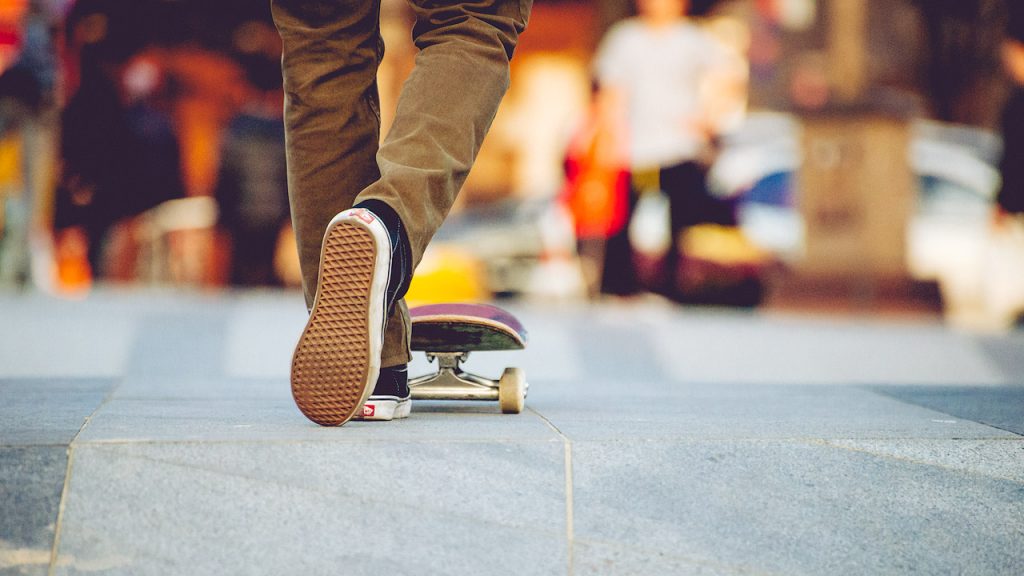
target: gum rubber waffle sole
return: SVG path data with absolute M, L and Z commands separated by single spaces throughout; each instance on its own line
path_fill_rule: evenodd
M 376 363 L 372 359 L 379 356 L 379 334 L 373 325 L 381 315 L 372 313 L 371 302 L 377 246 L 370 230 L 350 222 L 343 221 L 329 225 L 323 244 L 317 295 L 311 315 L 294 352 L 291 373 L 292 393 L 297 406 L 310 420 L 325 426 L 342 425 L 360 410 L 372 390 L 370 379 L 376 380 Z

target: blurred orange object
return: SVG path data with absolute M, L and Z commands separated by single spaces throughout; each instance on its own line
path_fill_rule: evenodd
M 21 47 L 22 37 L 21 20 L 28 6 L 28 0 L 0 0 L 0 74 L 15 60 Z
M 87 258 L 88 248 L 88 241 L 84 233 L 80 228 L 72 227 L 59 232 L 56 241 L 56 291 L 63 295 L 73 296 L 87 293 L 92 284 L 92 272 Z
M 627 211 L 628 173 L 623 170 L 588 162 L 584 159 L 570 168 L 571 175 L 566 195 L 567 206 L 574 219 L 577 238 L 607 238 L 621 229 L 625 222 L 625 216 Z
M 22 151 L 21 140 L 14 133 L 0 139 L 0 197 L 20 189 L 22 184 Z
M 577 238 L 608 238 L 623 229 L 628 211 L 629 173 L 625 168 L 615 129 L 610 126 L 599 101 L 594 103 L 589 115 L 570 143 L 565 164 L 566 178 L 563 200 L 574 219 Z
M 0 0 L 0 25 L 15 25 L 19 24 L 27 9 L 29 0 Z

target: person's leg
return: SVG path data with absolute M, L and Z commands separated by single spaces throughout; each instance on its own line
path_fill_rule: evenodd
M 685 230 L 698 224 L 709 223 L 725 225 L 735 225 L 733 202 L 716 198 L 710 194 L 706 184 L 706 169 L 696 162 L 687 162 L 663 169 L 661 173 L 662 186 L 669 196 L 670 203 L 672 243 L 666 257 L 664 287 L 666 296 L 685 300 L 686 296 L 680 293 L 680 272 L 686 256 L 680 244 Z
M 357 194 L 380 177 L 375 157 L 379 142 L 380 118 L 376 74 L 383 52 L 383 44 L 379 34 L 379 0 L 272 0 L 272 13 L 283 42 L 282 65 L 286 98 L 285 111 L 288 185 L 293 225 L 298 246 L 307 308 L 312 308 L 317 284 L 322 241 L 329 222 L 336 214 L 353 206 Z
M 623 296 L 630 296 L 636 294 L 639 290 L 639 286 L 632 247 L 629 236 L 629 228 L 633 214 L 639 198 L 640 191 L 631 185 L 628 192 L 629 196 L 624 226 L 606 240 L 600 287 L 600 292 L 604 294 Z
M 366 151 L 376 144 L 379 121 L 374 75 L 382 48 L 379 39 L 377 2 L 371 10 L 342 1 L 333 3 L 292 0 L 274 0 L 274 16 L 283 39 L 290 192 L 311 316 L 292 358 L 292 392 L 302 412 L 319 424 L 342 425 L 367 398 L 373 382 L 395 380 L 409 358 L 407 310 L 402 300 L 391 304 L 453 203 L 508 84 L 508 60 L 524 23 L 530 0 L 493 0 L 493 4 L 417 7 L 416 41 L 421 50 L 416 69 L 404 89 L 395 123 L 374 167 L 367 160 Z M 362 177 L 372 182 L 378 173 L 383 176 L 355 199 L 351 195 Z M 385 339 L 380 332 L 385 314 L 391 315 Z
M 509 62 L 519 36 L 526 24 L 532 0 L 481 0 L 474 2 L 437 2 L 429 0 L 409 0 L 415 13 L 414 41 L 419 50 L 414 69 L 403 87 L 394 122 L 377 155 L 381 177 L 358 196 L 357 201 L 381 201 L 393 209 L 407 231 L 412 269 L 419 263 L 427 245 L 446 217 L 470 169 L 509 83 Z M 406 305 L 400 301 L 389 319 L 382 356 L 382 367 L 404 364 L 411 358 L 408 347 L 409 323 Z
M 701 200 L 695 188 L 696 171 L 694 163 L 684 163 L 663 168 L 660 173 L 660 182 L 669 200 L 671 241 L 664 260 L 660 289 L 663 294 L 671 298 L 678 298 L 680 290 L 679 281 L 679 271 L 684 255 L 680 244 L 683 231 L 699 221 Z
M 292 356 L 291 389 L 297 406 L 310 419 L 322 425 L 341 425 L 354 416 L 364 403 L 379 374 L 385 273 L 380 271 L 390 262 L 385 232 L 382 239 L 377 222 L 374 234 L 352 222 L 338 223 L 338 216 L 354 206 L 356 194 L 379 177 L 375 156 L 379 141 L 380 119 L 376 77 L 384 47 L 379 32 L 379 0 L 272 0 L 272 13 L 283 42 L 282 66 L 285 92 L 285 122 L 289 196 L 306 300 L 311 315 Z
M 104 264 L 104 250 L 109 231 L 113 227 L 113 223 L 106 218 L 98 216 L 95 211 L 91 211 L 92 220 L 87 220 L 83 226 L 87 240 L 87 258 L 93 280 L 106 277 L 106 270 Z

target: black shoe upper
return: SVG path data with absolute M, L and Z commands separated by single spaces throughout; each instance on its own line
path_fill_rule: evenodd
M 354 207 L 368 209 L 381 220 L 388 231 L 392 247 L 391 269 L 386 293 L 388 316 L 392 313 L 396 302 L 404 296 L 408 290 L 413 275 L 411 249 L 405 229 L 397 213 L 385 202 L 371 199 L 358 204 Z M 381 368 L 372 396 L 392 396 L 400 398 L 410 397 L 407 364 Z
M 410 390 L 408 384 L 408 372 L 407 365 L 403 364 L 398 366 L 381 368 L 372 396 L 395 396 L 401 398 L 407 398 L 410 394 Z
M 405 228 L 397 213 L 386 203 L 379 200 L 372 199 L 357 204 L 355 208 L 365 208 L 377 216 L 385 226 L 388 231 L 392 246 L 392 255 L 390 275 L 386 293 L 389 316 L 393 309 L 394 304 L 405 295 L 408 290 L 413 275 L 411 249 Z

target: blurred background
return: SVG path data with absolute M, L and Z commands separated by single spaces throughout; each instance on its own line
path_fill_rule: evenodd
M 1024 306 L 1024 151 L 1024 27 L 1015 0 L 697 0 L 679 3 L 701 41 L 691 51 L 631 53 L 623 39 L 630 23 L 647 26 L 662 0 L 535 0 L 532 19 L 513 60 L 513 83 L 452 215 L 424 258 L 409 296 L 416 302 L 510 298 L 549 299 L 664 298 L 683 304 L 861 314 L 941 315 L 958 326 L 1005 329 L 1019 324 Z M 298 287 L 300 275 L 287 215 L 279 41 L 266 0 L 0 0 L 0 288 L 82 298 L 98 287 L 113 285 L 203 288 Z M 388 50 L 379 74 L 384 128 L 415 57 L 409 11 L 403 0 L 382 0 L 382 31 Z M 686 132 L 691 149 L 669 163 L 645 162 L 637 101 L 687 103 Z M 662 86 L 627 73 L 645 68 L 665 70 Z

